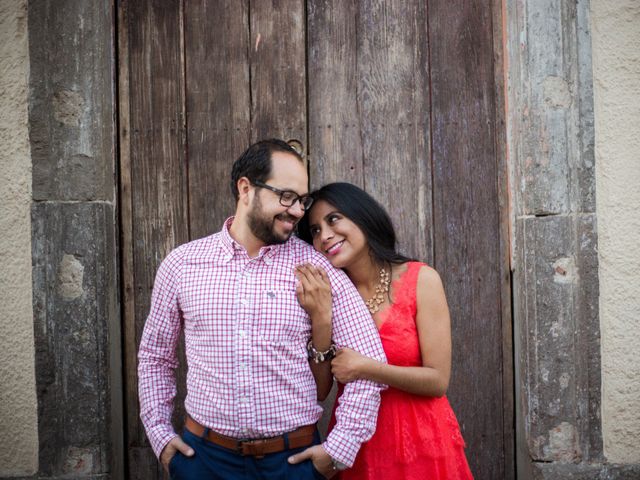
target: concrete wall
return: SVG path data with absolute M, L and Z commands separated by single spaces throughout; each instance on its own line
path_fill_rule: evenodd
M 0 113 L 0 222 L 0 429 L 4 443 L 0 451 L 0 477 L 30 475 L 38 470 L 38 457 L 37 407 L 34 370 L 34 341 L 32 299 L 30 206 L 31 202 L 31 161 L 29 144 L 27 94 L 29 69 L 26 0 L 0 0 Z
M 597 204 L 600 276 L 600 310 L 602 353 L 602 418 L 605 456 L 610 463 L 640 463 L 640 291 L 640 156 L 640 2 L 636 0 L 591 0 L 596 149 Z

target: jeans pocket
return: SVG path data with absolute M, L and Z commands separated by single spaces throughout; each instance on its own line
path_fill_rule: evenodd
M 308 461 L 310 465 L 314 478 L 318 480 L 327 480 L 327 478 L 323 474 L 319 472 L 313 463 L 310 459 Z
M 169 468 L 169 473 L 172 480 L 177 480 L 180 478 L 177 476 L 176 465 L 178 460 L 181 455 L 181 454 L 178 450 L 173 457 L 171 459 L 168 466 Z

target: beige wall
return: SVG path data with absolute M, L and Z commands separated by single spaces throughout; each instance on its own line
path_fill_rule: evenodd
M 595 111 L 598 238 L 599 244 L 601 342 L 602 347 L 603 427 L 605 454 L 610 462 L 629 463 L 640 463 L 640 116 L 640 0 L 591 0 L 591 7 Z
M 37 409 L 34 370 L 34 349 L 31 272 L 31 230 L 30 215 L 31 193 L 31 164 L 28 133 L 27 88 L 29 65 L 28 56 L 26 0 L 0 0 L 0 113 L 0 265 L 0 430 L 3 440 L 0 450 L 0 477 L 15 476 L 36 473 L 38 464 Z

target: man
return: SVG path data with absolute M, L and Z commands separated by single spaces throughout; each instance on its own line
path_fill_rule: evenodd
M 267 139 L 250 146 L 232 166 L 232 189 L 237 200 L 236 215 L 227 220 L 219 233 L 178 247 L 163 261 L 156 276 L 151 307 L 139 349 L 139 391 L 142 420 L 153 450 L 174 478 L 319 478 L 318 473 L 329 479 L 338 470 L 352 465 L 360 445 L 374 433 L 382 386 L 363 380 L 346 385 L 336 413 L 336 425 L 321 446 L 315 424 L 323 412 L 317 402 L 315 381 L 309 364 L 328 362 L 332 351 L 310 344 L 311 320 L 296 298 L 296 266 L 309 263 L 325 268 L 331 283 L 333 339 L 337 347 L 349 347 L 376 359 L 385 359 L 375 325 L 364 303 L 344 273 L 335 269 L 309 245 L 291 234 L 313 200 L 308 196 L 308 176 L 300 155 L 285 142 Z M 184 327 L 188 369 L 185 407 L 188 415 L 182 439 L 173 431 L 170 421 L 175 393 L 176 342 Z

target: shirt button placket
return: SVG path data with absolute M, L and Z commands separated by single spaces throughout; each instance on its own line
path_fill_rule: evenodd
M 246 436 L 251 424 L 253 397 L 251 382 L 251 340 L 252 336 L 251 325 L 251 316 L 253 312 L 254 299 L 251 295 L 251 282 L 249 270 L 252 263 L 251 261 L 245 265 L 238 278 L 238 301 L 239 305 L 238 310 L 238 326 L 237 369 L 236 373 L 237 383 L 237 397 L 238 401 L 237 405 L 239 422 L 238 428 L 241 436 Z

